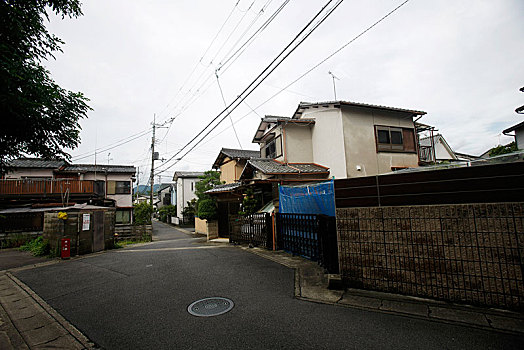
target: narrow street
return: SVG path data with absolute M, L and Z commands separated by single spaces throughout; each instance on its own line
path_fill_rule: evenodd
M 293 270 L 232 246 L 205 243 L 204 238 L 195 238 L 166 224 L 154 222 L 154 242 L 85 257 L 67 262 L 19 271 L 13 274 L 32 289 L 51 306 L 99 346 L 106 349 L 376 349 L 422 348 L 433 349 L 501 349 L 522 348 L 523 337 L 486 331 L 473 328 L 381 313 L 301 301 L 294 298 L 294 277 Z M 231 311 L 215 317 L 195 317 L 187 312 L 188 305 L 200 299 L 209 297 L 226 297 L 235 303 Z

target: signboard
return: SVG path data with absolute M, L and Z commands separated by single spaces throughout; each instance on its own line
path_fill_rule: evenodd
M 89 230 L 90 226 L 90 214 L 83 214 L 83 223 L 82 230 Z

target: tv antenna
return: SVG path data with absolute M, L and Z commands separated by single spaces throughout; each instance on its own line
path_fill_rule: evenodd
M 336 91 L 335 78 L 336 80 L 340 80 L 339 78 L 334 75 L 330 70 L 328 73 L 328 74 L 332 76 L 333 85 L 334 95 L 335 101 L 337 100 Z

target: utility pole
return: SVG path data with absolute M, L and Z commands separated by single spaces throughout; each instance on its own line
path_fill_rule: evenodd
M 154 178 L 154 169 L 155 153 L 154 149 L 155 145 L 155 140 L 156 120 L 156 115 L 154 115 L 153 127 L 152 132 L 151 153 L 152 157 L 151 158 L 151 162 L 150 183 L 150 203 L 152 209 L 153 207 L 153 198 Z
M 339 78 L 334 75 L 330 70 L 328 73 L 328 74 L 332 76 L 333 83 L 334 95 L 335 101 L 337 101 L 336 91 L 335 80 L 336 78 L 336 80 L 340 80 Z
M 151 153 L 152 157 L 151 158 L 151 162 L 150 183 L 150 204 L 153 209 L 153 201 L 154 193 L 153 195 L 154 183 L 154 168 L 155 170 L 154 162 L 159 159 L 159 155 L 158 152 L 155 152 L 155 144 L 156 140 L 155 137 L 156 129 L 157 127 L 162 128 L 168 128 L 163 125 L 157 125 L 156 122 L 156 115 L 154 115 L 154 119 L 152 125 L 153 127 L 152 132 Z

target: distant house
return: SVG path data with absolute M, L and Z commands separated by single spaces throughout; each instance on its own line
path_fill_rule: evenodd
M 424 137 L 419 139 L 419 149 L 420 161 L 429 163 L 447 161 L 455 161 L 459 160 L 459 159 L 453 150 L 441 134 L 437 134 L 433 136 Z
M 135 179 L 136 168 L 134 166 L 118 165 L 70 164 L 61 160 L 46 160 L 35 158 L 22 158 L 9 162 L 11 170 L 5 175 L 0 192 L 0 201 L 6 205 L 13 206 L 31 203 L 57 203 L 64 202 L 87 203 L 105 206 L 111 206 L 116 208 L 116 223 L 132 223 L 132 183 Z M 14 186 L 18 188 L 19 193 L 10 193 L 9 186 L 14 190 Z
M 164 206 L 173 204 L 172 199 L 172 192 L 175 191 L 175 184 L 167 183 L 162 183 L 157 191 L 157 209 L 159 209 Z
M 517 149 L 524 149 L 524 121 L 504 130 L 503 134 L 510 136 L 514 136 Z M 513 132 L 513 135 L 509 134 L 509 133 Z M 523 107 L 520 108 L 524 108 L 524 105 Z
M 204 175 L 204 172 L 182 171 L 175 171 L 173 178 L 174 184 L 175 182 L 176 194 L 177 218 L 182 221 L 183 217 L 182 213 L 188 202 L 196 198 L 195 191 L 195 184 L 200 181 L 199 177 Z

